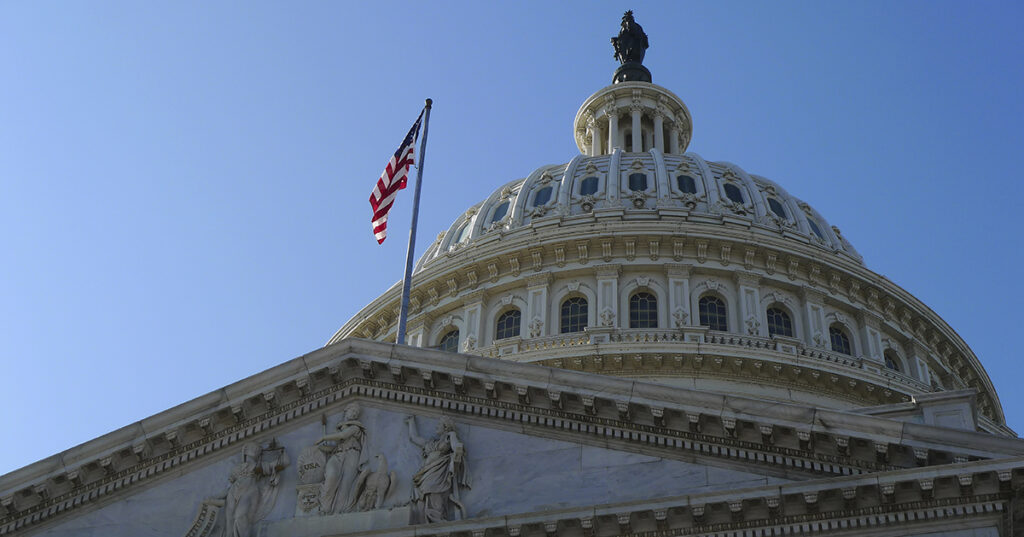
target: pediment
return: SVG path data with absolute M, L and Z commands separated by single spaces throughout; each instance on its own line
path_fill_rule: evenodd
M 252 534 L 300 537 L 409 526 L 416 507 L 412 499 L 417 495 L 413 477 L 424 465 L 424 451 L 411 441 L 407 421 L 409 407 L 352 397 L 327 407 L 317 415 L 270 436 L 253 437 L 264 467 L 284 461 L 282 469 L 255 479 L 251 488 L 256 497 L 274 495 L 273 503 L 254 525 Z M 563 439 L 536 437 L 521 429 L 489 426 L 487 419 L 453 420 L 454 433 L 463 446 L 467 482 L 458 492 L 461 509 L 451 504 L 445 518 L 453 520 L 482 518 L 566 509 L 785 483 L 789 481 L 760 472 L 755 467 L 747 471 L 630 452 Z M 230 503 L 244 463 L 242 449 L 227 450 L 216 460 L 44 531 L 47 536 L 80 535 L 98 531 L 106 535 L 219 535 L 228 515 L 225 503 Z M 365 484 L 359 497 L 348 495 L 356 505 L 346 507 L 341 499 L 345 487 L 355 491 L 362 473 L 376 474 L 381 459 L 386 462 L 390 484 L 380 504 L 359 505 L 367 495 Z M 361 438 L 346 450 L 321 451 L 322 438 L 345 428 L 358 431 Z M 324 509 L 320 501 L 333 478 L 327 475 L 345 467 L 345 458 L 351 461 L 350 475 L 333 481 L 352 483 L 348 487 L 338 486 L 333 508 Z M 437 439 L 441 413 L 431 412 L 414 414 L 416 433 Z M 357 419 L 346 421 L 345 412 L 356 404 L 361 410 Z
M 349 340 L 315 352 L 0 478 L 0 497 L 7 512 L 0 521 L 0 534 L 37 528 L 47 535 L 117 534 L 112 529 L 138 517 L 126 513 L 152 511 L 133 535 L 163 535 L 173 527 L 186 532 L 195 515 L 196 535 L 214 534 L 229 476 L 238 471 L 244 446 L 255 442 L 263 453 L 279 447 L 289 456 L 278 477 L 277 498 L 259 520 L 267 525 L 309 516 L 300 512 L 299 484 L 298 468 L 309 459 L 302 454 L 324 436 L 323 416 L 330 431 L 346 406 L 357 400 L 363 407 L 367 443 L 360 464 L 383 452 L 396 476 L 391 507 L 344 515 L 346 527 L 367 529 L 403 525 L 412 515 L 399 504 L 414 495 L 410 480 L 422 463 L 422 453 L 411 447 L 403 416 L 414 415 L 425 439 L 442 416 L 450 416 L 466 446 L 468 475 L 484 484 L 465 489 L 466 516 L 472 519 L 713 492 L 718 487 L 732 489 L 874 473 L 1024 453 L 1020 441 L 858 415 L 687 390 L 585 373 L 357 340 Z M 285 528 L 281 534 L 299 535 L 299 529 Z M 306 504 L 313 502 L 311 487 L 306 487 Z M 329 526 L 309 531 L 329 534 Z M 321 524 L 341 522 L 318 517 Z

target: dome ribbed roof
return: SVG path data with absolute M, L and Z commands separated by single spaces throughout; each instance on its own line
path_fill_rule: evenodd
M 623 221 L 677 220 L 684 229 L 687 222 L 713 223 L 749 228 L 753 233 L 780 236 L 815 246 L 862 264 L 862 257 L 823 216 L 806 203 L 790 194 L 777 184 L 763 177 L 750 174 L 732 163 L 706 161 L 695 153 L 667 154 L 654 149 L 643 153 L 616 151 L 612 154 L 592 157 L 580 155 L 566 164 L 542 166 L 525 178 L 507 183 L 460 216 L 427 250 L 416 265 L 417 272 L 438 258 L 457 254 L 481 238 L 511 233 L 532 226 L 570 226 L 612 218 Z

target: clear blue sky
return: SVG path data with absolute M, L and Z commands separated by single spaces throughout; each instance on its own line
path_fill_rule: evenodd
M 1022 318 L 1020 211 L 1024 65 L 1021 3 L 880 2 L 517 2 L 18 2 L 0 2 L 0 407 L 7 442 L 0 443 L 0 475 L 322 346 L 341 324 L 401 276 L 411 196 L 400 197 L 391 222 L 393 237 L 378 248 L 369 229 L 368 191 L 427 96 L 434 99 L 421 218 L 420 251 L 461 212 L 500 185 L 545 164 L 566 162 L 576 153 L 571 122 L 582 100 L 608 83 L 615 66 L 609 41 L 624 10 L 632 8 L 652 40 L 645 62 L 657 82 L 684 98 L 695 119 L 692 151 L 773 179 L 818 209 L 851 240 L 871 267 L 919 297 L 959 332 L 989 369 L 1013 429 L 1024 431 L 1024 394 L 1016 340 Z

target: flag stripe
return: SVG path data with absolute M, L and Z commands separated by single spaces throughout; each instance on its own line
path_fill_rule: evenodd
M 373 214 L 371 223 L 375 238 L 380 245 L 386 238 L 387 218 L 398 192 L 406 187 L 408 174 L 410 167 L 415 164 L 415 144 L 419 131 L 423 113 L 422 111 L 403 141 L 387 163 L 384 170 L 376 183 L 369 199 Z

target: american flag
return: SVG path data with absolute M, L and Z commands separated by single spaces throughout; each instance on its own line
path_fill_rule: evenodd
M 387 237 L 386 231 L 388 215 L 398 191 L 406 187 L 408 171 L 415 162 L 414 149 L 415 143 L 418 136 L 423 115 L 422 111 L 401 144 L 387 164 L 378 181 L 369 199 L 373 211 L 372 224 L 374 235 L 380 245 Z

